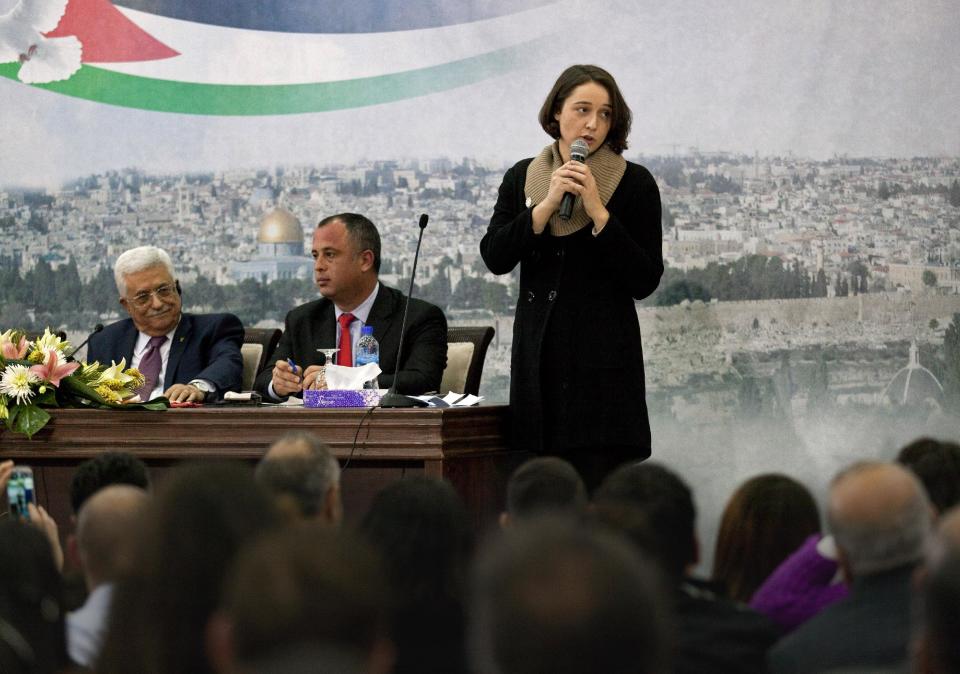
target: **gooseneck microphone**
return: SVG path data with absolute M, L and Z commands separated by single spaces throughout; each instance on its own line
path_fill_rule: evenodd
M 420 231 L 415 256 L 401 326 L 401 330 L 396 359 L 396 368 L 393 381 L 387 393 L 381 398 L 379 407 L 384 408 L 426 407 L 428 404 L 424 401 L 397 393 L 397 384 L 399 377 L 402 350 L 405 334 L 404 334 L 408 311 L 414 286 L 417 264 L 422 242 L 423 233 L 428 221 L 428 215 L 424 213 L 420 215 L 419 224 Z
M 74 355 L 87 344 L 93 335 L 98 333 L 104 329 L 104 325 L 101 323 L 97 323 L 92 331 L 88 337 L 67 356 L 67 360 L 73 360 Z
M 589 146 L 582 138 L 578 138 L 570 145 L 570 150 L 571 160 L 584 163 L 589 153 Z M 570 192 L 566 192 L 561 201 L 558 214 L 562 220 L 569 220 L 572 214 L 576 195 Z

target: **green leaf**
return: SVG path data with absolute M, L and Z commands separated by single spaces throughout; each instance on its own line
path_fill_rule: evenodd
M 56 390 L 51 384 L 45 384 L 46 390 L 42 393 L 38 393 L 33 402 L 34 405 L 43 406 L 50 406 L 57 407 L 58 405 L 56 394 Z
M 12 430 L 23 434 L 30 438 L 47 424 L 51 417 L 46 411 L 34 405 L 22 406 L 13 424 Z

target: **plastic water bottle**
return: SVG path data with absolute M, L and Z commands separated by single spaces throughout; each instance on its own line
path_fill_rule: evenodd
M 360 367 L 369 363 L 379 363 L 379 343 L 373 335 L 373 326 L 362 326 L 361 336 L 356 345 L 355 366 Z M 365 382 L 364 388 L 376 389 L 379 388 L 377 378 Z

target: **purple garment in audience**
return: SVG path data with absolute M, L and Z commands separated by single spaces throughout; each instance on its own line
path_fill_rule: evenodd
M 749 604 L 751 608 L 768 617 L 787 633 L 799 626 L 831 604 L 847 596 L 849 590 L 846 584 L 833 582 L 838 570 L 836 561 L 823 557 L 816 548 L 821 536 L 812 535 L 776 569 L 753 595 Z

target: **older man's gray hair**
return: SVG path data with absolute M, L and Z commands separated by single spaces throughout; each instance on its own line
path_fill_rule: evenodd
M 293 431 L 275 441 L 257 467 L 255 473 L 256 481 L 277 497 L 288 497 L 294 501 L 303 517 L 313 517 L 319 514 L 329 489 L 339 486 L 340 474 L 339 463 L 326 444 L 312 434 Z
M 167 252 L 160 248 L 153 246 L 141 246 L 124 251 L 117 259 L 114 266 L 114 276 L 117 288 L 121 296 L 126 296 L 126 288 L 125 275 L 133 274 L 157 266 L 162 266 L 166 268 L 172 278 L 175 278 L 174 268 L 170 257 Z
M 827 515 L 829 526 L 854 576 L 870 575 L 917 562 L 922 558 L 932 528 L 932 511 L 927 495 L 920 481 L 909 471 L 897 465 L 877 462 L 859 462 L 841 471 L 832 481 Z

